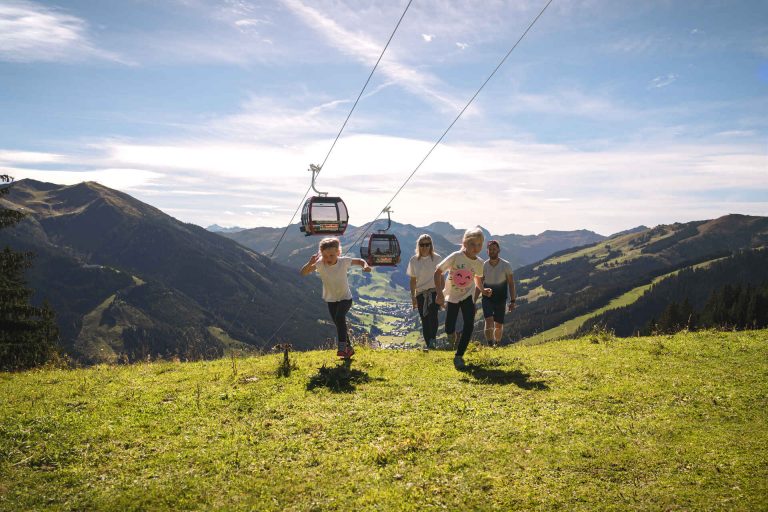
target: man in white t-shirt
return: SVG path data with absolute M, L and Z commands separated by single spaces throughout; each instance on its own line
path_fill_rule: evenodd
M 491 294 L 482 298 L 483 315 L 485 320 L 485 326 L 484 330 L 485 338 L 489 345 L 499 345 L 502 340 L 505 311 L 512 312 L 515 306 L 516 297 L 513 273 L 510 263 L 500 257 L 500 246 L 497 240 L 490 240 L 487 245 L 489 259 L 484 263 L 483 272 L 483 286 L 491 289 Z M 475 291 L 475 300 L 479 294 L 479 291 Z M 510 301 L 508 305 L 506 301 L 509 296 Z

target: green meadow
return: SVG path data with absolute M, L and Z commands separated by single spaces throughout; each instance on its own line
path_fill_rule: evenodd
M 107 365 L 75 370 L 47 369 L 0 375 L 0 510 L 386 510 L 768 510 L 768 331 L 683 333 L 671 336 L 618 339 L 605 334 L 532 346 L 518 345 L 499 349 L 471 346 L 465 371 L 454 370 L 450 351 L 391 351 L 360 348 L 349 366 L 339 364 L 331 351 L 291 353 L 287 366 L 280 353 L 202 362 L 149 362 L 126 366 Z

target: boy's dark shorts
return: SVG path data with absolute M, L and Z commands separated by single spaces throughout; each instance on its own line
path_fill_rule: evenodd
M 487 297 L 483 297 L 482 300 L 483 317 L 486 318 L 493 317 L 495 323 L 503 324 L 506 310 L 506 300 L 500 301 L 493 301 Z

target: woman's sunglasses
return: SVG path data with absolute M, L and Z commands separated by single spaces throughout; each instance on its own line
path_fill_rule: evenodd
M 430 242 L 426 242 L 428 243 L 419 243 L 419 246 L 422 247 L 429 247 L 433 244 Z

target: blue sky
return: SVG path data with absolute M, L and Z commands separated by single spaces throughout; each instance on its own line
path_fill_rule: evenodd
M 320 0 L 165 0 L 77 1 L 47 2 L 0 0 L 0 172 L 67 185 L 90 179 L 124 191 L 184 221 L 202 225 L 285 226 L 309 183 L 308 164 L 320 164 L 407 2 Z M 762 1 L 684 1 L 556 0 L 392 205 L 395 220 L 422 226 L 441 219 L 463 228 L 479 224 L 496 233 L 538 233 L 546 229 L 590 229 L 607 234 L 635 226 L 712 218 L 731 213 L 768 215 L 768 3 Z M 414 0 L 367 90 L 319 178 L 319 189 L 344 196 L 356 226 L 374 218 L 546 2 L 540 0 L 494 1 Z

